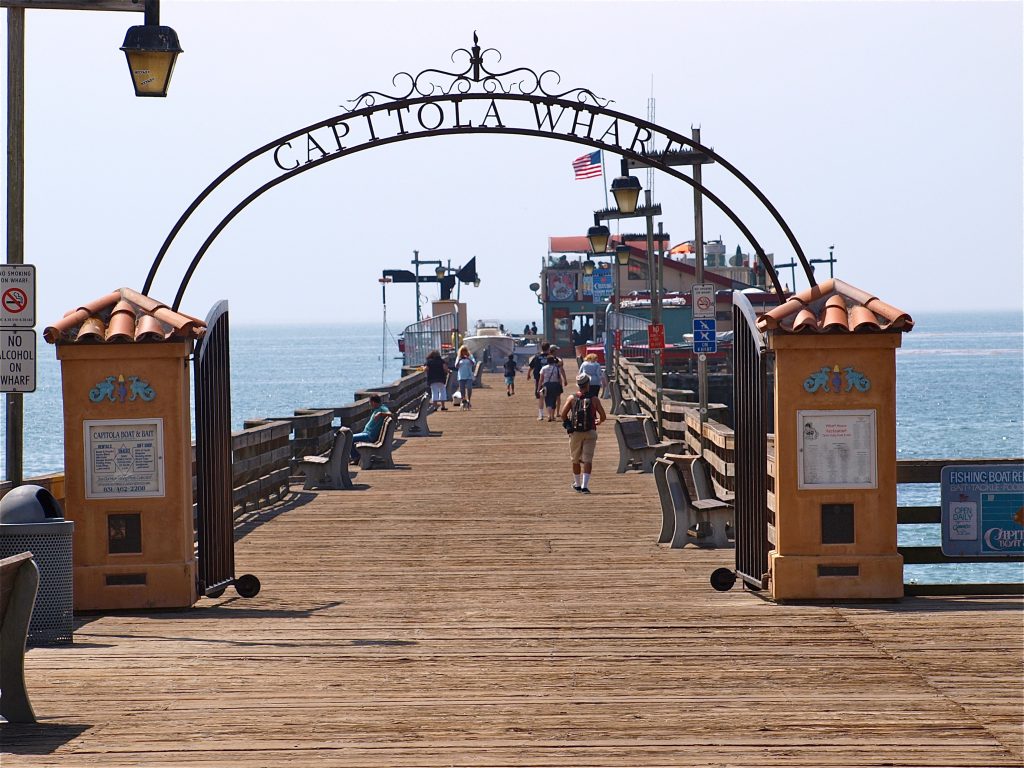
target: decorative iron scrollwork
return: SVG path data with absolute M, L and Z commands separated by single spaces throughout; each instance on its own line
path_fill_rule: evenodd
M 587 88 L 575 88 L 559 92 L 554 92 L 561 82 L 561 76 L 550 68 L 539 73 L 527 67 L 520 67 L 501 72 L 492 72 L 485 64 L 484 57 L 495 56 L 495 64 L 502 60 L 501 52 L 493 48 L 481 49 L 474 30 L 472 49 L 458 48 L 450 56 L 453 63 L 463 55 L 468 58 L 468 66 L 462 72 L 448 72 L 443 70 L 428 68 L 415 75 L 401 71 L 392 78 L 392 84 L 397 87 L 408 86 L 404 93 L 388 94 L 381 91 L 368 91 L 348 101 L 353 107 L 341 106 L 349 112 L 377 105 L 378 100 L 398 102 L 409 98 L 443 96 L 471 93 L 476 85 L 482 93 L 513 95 L 540 95 L 555 99 L 567 99 L 599 107 L 607 107 L 613 100 L 599 97 Z

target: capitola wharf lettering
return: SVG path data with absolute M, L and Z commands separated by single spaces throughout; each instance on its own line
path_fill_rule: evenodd
M 491 131 L 584 140 L 612 151 L 643 153 L 648 146 L 664 152 L 686 150 L 686 144 L 649 124 L 635 121 L 628 116 L 585 104 L 575 104 L 528 96 L 504 96 L 497 98 L 479 94 L 465 94 L 414 100 L 368 107 L 323 122 L 278 144 L 271 155 L 278 169 L 286 172 L 337 155 L 351 153 L 375 144 L 427 134 L 447 134 L 463 132 L 485 133 Z

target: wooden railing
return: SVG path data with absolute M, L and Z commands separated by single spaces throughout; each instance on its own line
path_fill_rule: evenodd
M 726 497 L 734 491 L 734 436 L 732 428 L 714 419 L 726 411 L 723 404 L 709 404 L 702 436 L 699 407 L 694 391 L 662 388 L 662 413 L 656 418 L 656 387 L 653 381 L 653 365 L 620 356 L 617 380 L 622 392 L 637 402 L 642 412 L 657 419 L 660 426 L 659 434 L 668 439 L 683 440 L 691 453 L 703 456 L 709 464 L 713 482 Z
M 372 410 L 369 400 L 370 393 L 380 393 L 393 412 L 414 404 L 425 391 L 425 372 L 414 369 L 405 372 L 403 377 L 389 384 L 356 392 L 356 402 L 332 408 L 298 409 L 290 416 L 246 420 L 242 431 L 233 432 L 231 440 L 233 501 L 238 516 L 252 506 L 258 507 L 267 501 L 278 501 L 288 489 L 294 463 L 304 456 L 325 453 L 330 449 L 334 431 L 338 426 L 347 426 L 356 431 L 361 430 Z M 66 500 L 63 472 L 25 479 L 25 483 L 45 487 L 63 505 Z M 11 482 L 0 483 L 0 498 L 12 489 Z M 195 490 L 195 448 L 193 444 L 192 454 L 193 494 Z
M 691 394 L 687 391 L 663 390 L 663 410 L 659 420 L 666 437 L 685 440 L 690 453 L 704 457 L 710 468 L 713 483 L 720 498 L 729 498 L 735 488 L 734 434 L 732 428 L 710 418 L 712 409 L 722 406 L 709 406 L 709 419 L 705 421 L 702 435 L 698 406 L 691 402 L 682 402 L 670 398 L 678 393 Z M 1008 459 L 934 459 L 897 461 L 897 484 L 940 484 L 941 467 L 974 464 L 1004 464 L 1021 463 L 1024 458 Z M 643 412 L 654 417 L 656 399 L 654 383 L 649 377 L 653 370 L 652 365 L 620 357 L 618 380 L 624 394 L 636 400 Z M 939 546 L 907 546 L 898 548 L 907 565 L 942 565 L 952 567 L 957 563 L 1006 563 L 1023 562 L 1024 558 L 990 557 L 953 557 L 944 555 Z M 945 584 L 906 584 L 906 594 L 1024 594 L 1024 582 L 1018 581 L 1001 584 L 969 584 L 960 582 Z M 927 506 L 901 506 L 897 508 L 898 524 L 941 524 L 941 509 L 936 498 L 936 504 Z M 776 509 L 774 492 L 776 472 L 776 463 L 773 441 L 770 434 L 768 456 L 768 508 L 773 515 Z
M 902 460 L 897 462 L 897 484 L 940 484 L 942 467 L 981 464 L 1020 464 L 1024 459 L 1018 458 L 1001 458 L 997 459 L 930 459 Z M 943 553 L 940 546 L 898 547 L 906 565 L 940 565 L 952 568 L 958 563 L 994 563 L 1007 564 L 1024 562 L 1023 557 L 948 556 Z M 906 594 L 1024 594 L 1024 582 L 1019 577 L 1023 570 L 1018 570 L 1018 581 L 996 584 L 965 584 L 961 583 L 925 584 L 907 583 Z M 937 503 L 929 506 L 899 506 L 897 510 L 898 524 L 939 524 L 941 520 L 941 506 Z

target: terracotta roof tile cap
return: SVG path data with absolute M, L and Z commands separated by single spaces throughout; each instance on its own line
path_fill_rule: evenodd
M 157 318 L 151 315 L 142 315 L 136 324 L 134 341 L 153 340 L 163 340 L 169 335 L 164 326 Z
M 84 321 L 80 327 L 77 336 L 77 340 L 88 339 L 98 341 L 103 341 L 106 336 L 106 325 L 97 317 L 89 317 Z
M 855 332 L 868 331 L 877 331 L 881 329 L 874 312 L 863 306 L 858 305 L 850 308 L 849 319 L 849 325 L 851 330 Z
M 838 331 L 840 330 L 845 331 L 849 330 L 849 319 L 846 304 L 842 297 L 838 296 L 833 296 L 827 301 L 821 324 L 822 330 Z
M 808 309 L 804 308 L 798 312 L 792 324 L 792 331 L 798 331 L 809 330 L 814 331 L 818 330 L 818 323 L 815 314 Z

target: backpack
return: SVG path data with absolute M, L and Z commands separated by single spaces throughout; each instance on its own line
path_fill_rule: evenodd
M 591 396 L 584 396 L 580 392 L 574 400 L 571 415 L 571 423 L 575 432 L 584 432 L 593 430 L 595 425 L 595 420 L 594 409 Z

